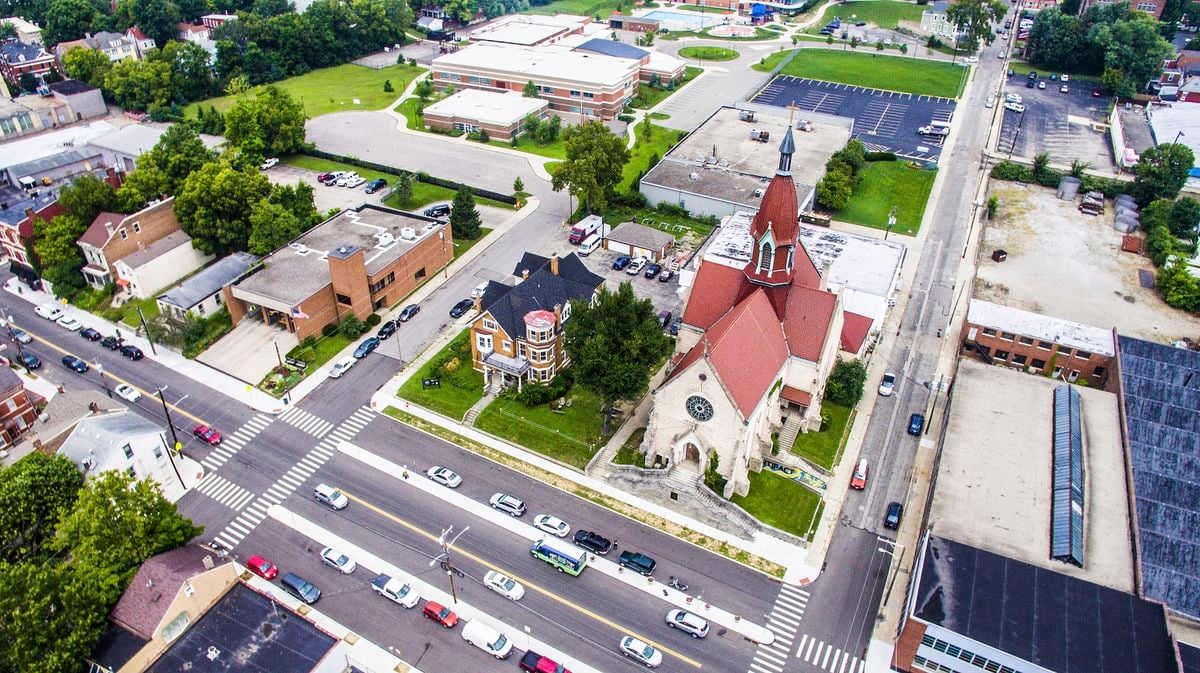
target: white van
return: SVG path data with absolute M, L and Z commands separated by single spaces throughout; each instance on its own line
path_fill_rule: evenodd
M 579 245 L 578 252 L 579 256 L 587 256 L 595 250 L 601 247 L 603 240 L 599 234 L 594 233 L 589 236 Z
M 499 659 L 506 659 L 512 651 L 512 644 L 507 637 L 486 624 L 481 619 L 477 618 L 468 622 L 462 629 L 462 636 L 464 640 L 473 645 Z

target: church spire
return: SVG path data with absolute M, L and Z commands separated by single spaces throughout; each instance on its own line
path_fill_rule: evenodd
M 787 176 L 791 174 L 791 162 L 794 151 L 794 141 L 790 124 L 785 132 L 783 140 L 780 147 L 780 157 L 777 175 L 782 175 Z

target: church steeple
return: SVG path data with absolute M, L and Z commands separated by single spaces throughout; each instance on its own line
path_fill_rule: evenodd
M 791 125 L 789 124 L 780 147 L 780 153 L 779 166 L 776 173 L 777 175 L 790 176 L 791 172 L 791 162 L 795 149 Z
M 750 281 L 756 284 L 768 286 L 788 285 L 792 279 L 795 251 L 798 241 L 798 199 L 795 183 L 791 175 L 791 163 L 795 148 L 790 119 L 779 149 L 780 156 L 778 168 L 763 196 L 760 207 L 753 220 L 750 232 L 753 244 L 751 260 L 744 269 Z

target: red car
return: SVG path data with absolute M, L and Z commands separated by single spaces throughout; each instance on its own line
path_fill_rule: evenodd
M 438 603 L 432 601 L 428 601 L 423 608 L 423 614 L 448 629 L 456 626 L 459 620 L 458 616 L 448 608 Z
M 223 439 L 222 435 L 216 430 L 205 425 L 197 425 L 192 432 L 193 436 L 206 443 L 213 446 L 219 445 Z
M 254 555 L 248 559 L 246 566 L 254 573 L 267 580 L 273 580 L 278 574 L 278 569 L 275 565 L 258 555 Z

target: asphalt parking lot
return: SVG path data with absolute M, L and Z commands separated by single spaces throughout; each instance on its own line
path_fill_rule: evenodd
M 1047 89 L 1026 88 L 1026 77 L 1016 74 L 1006 80 L 1004 87 L 1004 94 L 1015 93 L 1021 96 L 1026 107 L 1025 112 L 1019 113 L 1005 109 L 1000 133 L 997 143 L 997 152 L 1031 159 L 1040 152 L 1047 152 L 1054 163 L 1068 164 L 1077 159 L 1087 162 L 1093 169 L 1104 170 L 1116 169 L 1107 132 L 1093 130 L 1092 122 L 1105 123 L 1109 104 L 1108 97 L 1092 97 L 1092 90 L 1099 87 L 1093 82 L 1067 82 L 1068 93 L 1060 92 L 1061 82 L 1042 77 Z
M 858 138 L 872 151 L 891 151 L 904 158 L 936 162 L 941 152 L 941 138 L 920 137 L 916 129 L 933 121 L 949 121 L 957 105 L 952 99 L 886 91 L 785 75 L 776 77 L 751 98 L 752 102 L 784 107 L 794 103 L 798 109 L 846 117 L 854 119 L 853 137 Z
M 677 276 L 666 282 L 644 278 L 644 270 L 636 276 L 631 276 L 624 270 L 613 270 L 612 263 L 619 255 L 602 248 L 582 258 L 586 266 L 595 273 L 605 278 L 605 286 L 614 291 L 623 282 L 630 282 L 637 297 L 650 299 L 657 312 L 665 309 L 672 312 L 673 318 L 681 315 L 683 305 Z M 561 237 L 556 237 L 538 253 L 548 255 L 552 252 L 557 252 L 561 257 L 577 251 L 577 246 L 570 244 L 567 238 L 567 230 L 565 227 Z

